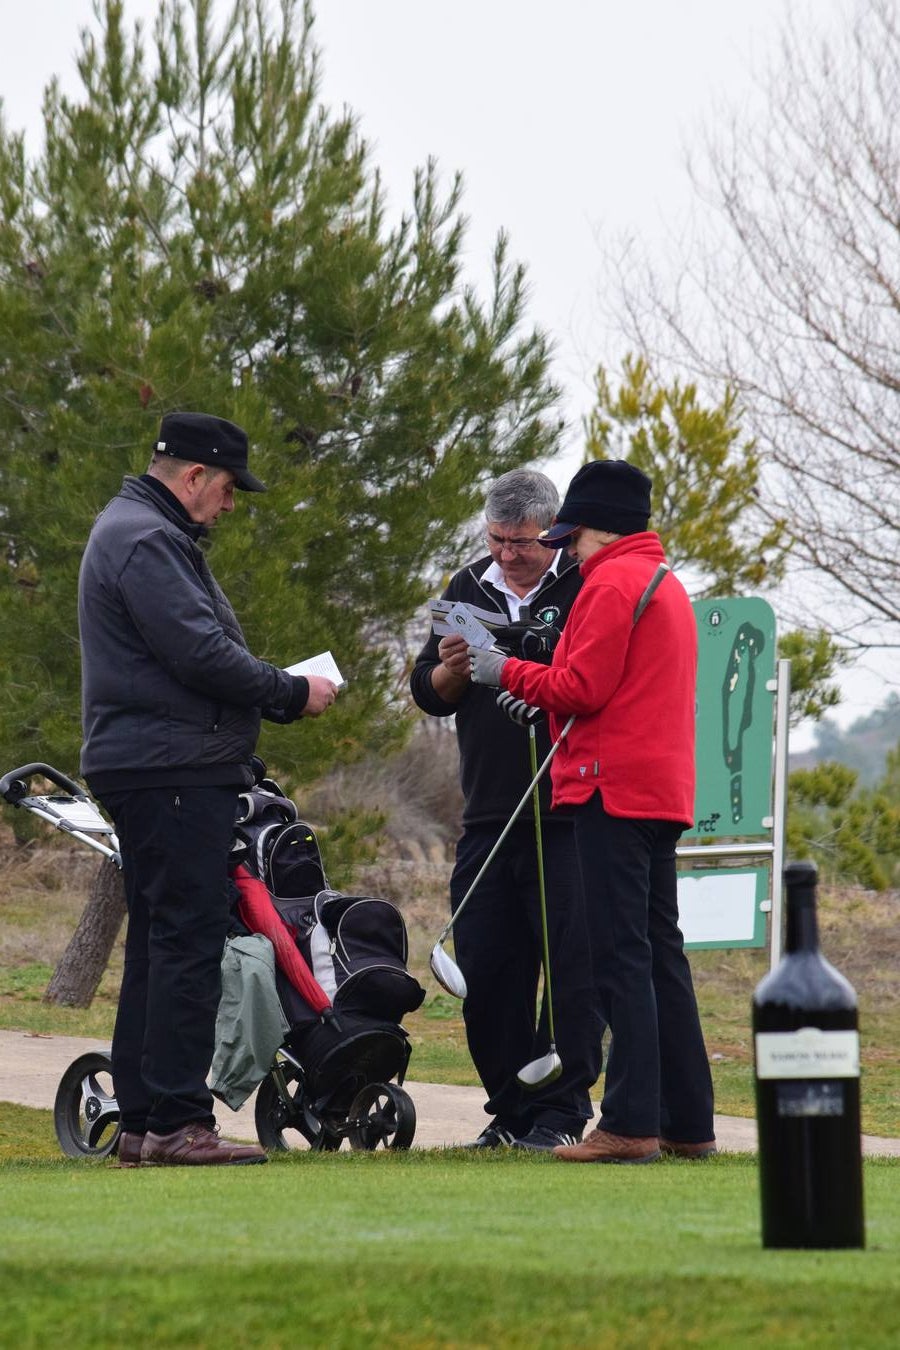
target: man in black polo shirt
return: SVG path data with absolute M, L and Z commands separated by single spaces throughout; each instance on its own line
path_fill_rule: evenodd
M 322 713 L 335 700 L 335 685 L 320 677 L 296 677 L 250 654 L 234 612 L 209 568 L 199 543 L 223 512 L 234 510 L 234 490 L 266 491 L 247 468 L 248 437 L 235 424 L 203 413 L 175 413 L 164 417 L 149 468 L 141 477 L 128 477 L 91 529 L 79 576 L 83 736 L 81 772 L 114 820 L 121 850 L 129 918 L 123 978 L 113 1043 L 113 1078 L 123 1126 L 119 1146 L 120 1164 L 231 1164 L 265 1162 L 263 1150 L 219 1138 L 206 1079 L 212 1059 L 223 947 L 228 923 L 227 867 L 239 790 L 252 784 L 251 763 L 262 715 L 283 723 Z
M 541 783 L 541 811 L 556 1038 L 564 1073 L 532 1094 L 517 1084 L 517 1071 L 549 1050 L 546 1028 L 534 1029 L 542 946 L 534 823 L 528 811 L 516 823 L 454 927 L 454 949 L 468 988 L 463 1010 L 470 1053 L 489 1097 L 485 1109 L 492 1118 L 473 1146 L 497 1147 L 512 1143 L 542 1151 L 577 1140 L 592 1113 L 588 1092 L 599 1075 L 603 1026 L 592 992 L 582 891 L 576 867 L 572 824 L 563 811 L 551 814 L 547 781 Z M 440 718 L 455 714 L 464 804 L 463 828 L 450 885 L 451 905 L 455 910 L 532 779 L 527 732 L 497 705 L 497 692 L 472 683 L 466 639 L 432 634 L 419 655 L 410 679 L 413 698 L 426 713 Z M 487 555 L 456 573 L 443 595 L 496 613 L 500 622 L 520 625 L 513 654 L 547 662 L 582 581 L 573 561 L 538 545 L 537 535 L 552 524 L 559 503 L 556 488 L 544 474 L 517 469 L 497 479 L 488 492 L 485 505 Z M 537 726 L 539 759 L 550 750 L 545 722 Z

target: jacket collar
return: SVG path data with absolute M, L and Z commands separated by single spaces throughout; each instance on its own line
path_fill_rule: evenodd
M 508 617 L 506 601 L 503 593 L 495 588 L 485 575 L 492 562 L 491 556 L 487 556 L 470 565 L 467 570 L 478 587 L 500 612 Z M 542 596 L 547 595 L 560 580 L 571 572 L 577 565 L 576 561 L 567 557 L 561 558 L 555 574 L 549 567 L 544 573 L 537 591 L 531 603 L 532 607 Z
M 651 531 L 644 531 L 623 537 L 601 548 L 580 565 L 582 576 L 587 577 L 604 564 L 628 555 L 640 556 L 657 563 L 665 561 L 665 556 L 658 533 Z
M 169 520 L 196 541 L 207 535 L 208 531 L 206 527 L 191 520 L 184 507 L 169 489 L 159 480 L 146 475 L 136 476 L 126 475 L 118 495 L 127 500 L 138 501 L 158 510 Z

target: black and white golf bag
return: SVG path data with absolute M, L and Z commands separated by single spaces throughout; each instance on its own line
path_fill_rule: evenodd
M 311 827 L 298 819 L 294 803 L 261 787 L 241 796 L 243 819 L 238 819 L 233 857 L 266 886 L 276 909 L 289 928 L 301 954 L 337 1012 L 374 1018 L 384 1022 L 399 1023 L 405 1013 L 418 1009 L 426 993 L 407 969 L 408 941 L 404 918 L 394 903 L 378 897 L 343 894 L 328 887 L 316 836 Z M 308 1024 L 312 1015 L 292 986 L 283 977 L 279 979 L 279 993 L 291 1024 Z

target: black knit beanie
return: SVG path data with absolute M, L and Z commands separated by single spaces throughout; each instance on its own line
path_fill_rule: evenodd
M 651 481 L 640 469 L 624 460 L 591 461 L 579 469 L 570 483 L 554 524 L 541 538 L 541 542 L 550 547 L 560 547 L 580 525 L 621 535 L 628 535 L 646 530 L 651 510 Z

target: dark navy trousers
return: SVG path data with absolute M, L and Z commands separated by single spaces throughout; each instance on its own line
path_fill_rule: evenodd
M 214 1124 L 213 1099 L 205 1082 L 214 1052 L 214 1030 L 221 990 L 221 962 L 229 921 L 227 864 L 235 820 L 237 787 L 192 787 L 184 788 L 152 788 L 104 793 L 101 801 L 114 820 L 121 849 L 128 915 L 124 969 L 112 1049 L 112 1073 L 124 1131 L 170 1133 L 191 1122 Z
M 617 818 L 607 814 L 597 793 L 575 810 L 575 839 L 584 886 L 596 993 L 612 1034 L 599 1124 L 602 1129 L 625 1136 L 661 1136 L 678 1142 L 704 1142 L 713 1138 L 713 1098 L 711 1077 L 691 976 L 678 923 L 675 847 L 682 827 L 670 821 Z
M 532 820 L 516 822 L 453 929 L 456 958 L 469 989 L 463 1007 L 469 1050 L 488 1097 L 485 1110 L 517 1135 L 526 1134 L 534 1123 L 579 1133 L 592 1114 L 589 1094 L 601 1068 L 603 1022 L 598 1013 L 592 985 L 583 898 L 570 821 L 546 821 L 542 830 L 554 1023 L 563 1072 L 557 1081 L 532 1093 L 517 1084 L 516 1071 L 550 1050 L 545 1009 L 537 1025 L 537 1001 L 542 949 L 535 828 Z M 503 824 L 467 825 L 458 843 L 455 868 L 450 883 L 452 909 L 456 908 L 500 834 Z

